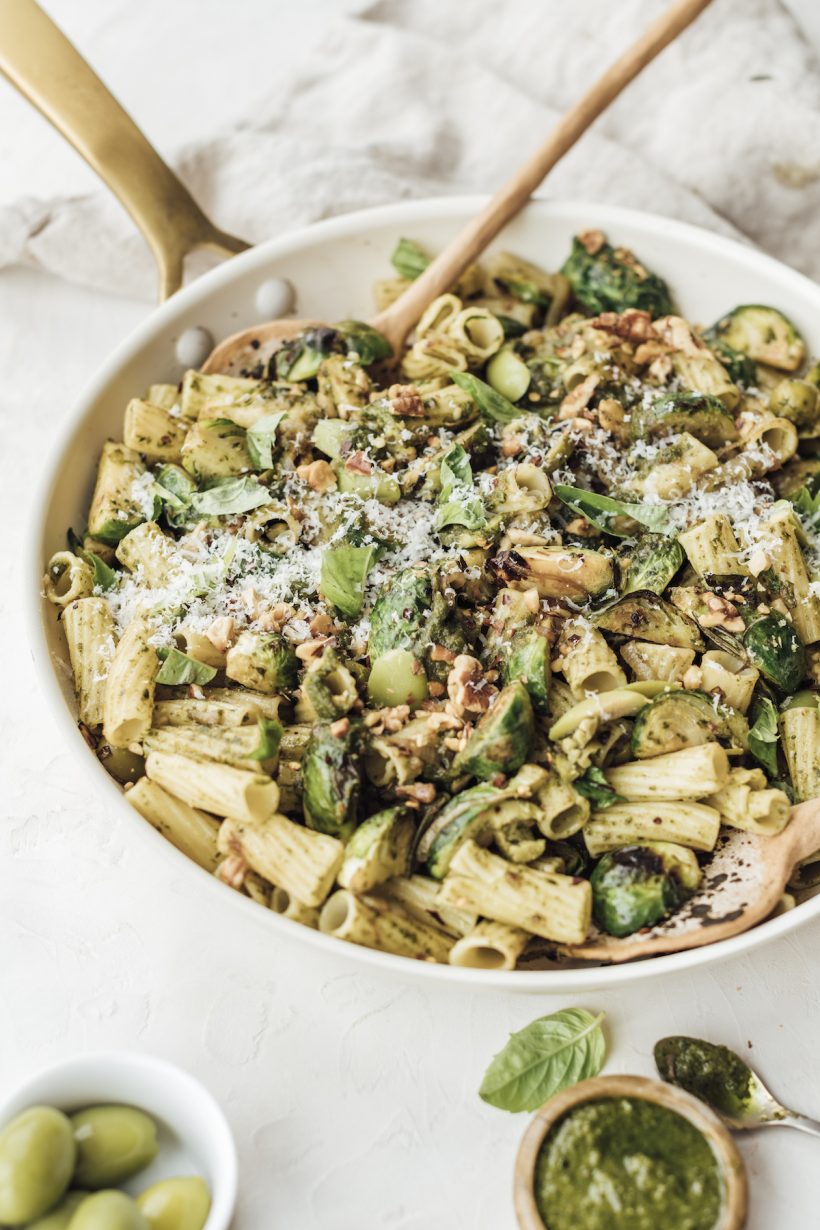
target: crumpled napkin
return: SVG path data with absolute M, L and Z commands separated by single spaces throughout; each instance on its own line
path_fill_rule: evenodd
M 315 220 L 370 205 L 451 192 L 492 190 L 508 176 L 605 65 L 665 6 L 656 0 L 504 0 L 442 5 L 441 0 L 379 0 L 361 5 L 358 15 L 319 23 L 294 54 L 276 60 L 276 73 L 245 84 L 247 117 L 165 155 L 209 215 L 221 226 L 254 242 Z M 605 201 L 648 209 L 753 241 L 811 275 L 820 276 L 820 68 L 806 30 L 777 0 L 719 0 L 637 80 L 551 174 L 542 194 Z M 157 277 L 145 244 L 117 203 L 103 188 L 93 194 L 15 199 L 0 208 L 0 266 L 23 261 L 87 285 L 151 300 Z M 813 0 L 790 0 L 797 12 Z

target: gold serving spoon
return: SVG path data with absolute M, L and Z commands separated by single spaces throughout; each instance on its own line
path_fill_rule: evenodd
M 799 804 L 792 809 L 790 822 L 780 834 L 768 838 L 733 829 L 722 838 L 704 873 L 700 888 L 676 913 L 663 922 L 624 938 L 617 938 L 595 931 L 583 945 L 561 947 L 561 952 L 576 959 L 618 963 L 689 949 L 717 942 L 741 933 L 768 917 L 776 907 L 796 866 L 820 848 L 820 798 Z
M 399 354 L 404 342 L 432 300 L 450 289 L 469 265 L 475 261 L 504 226 L 517 215 L 557 162 L 570 150 L 587 129 L 637 75 L 707 7 L 711 0 L 677 0 L 618 58 L 556 125 L 549 137 L 494 196 L 474 220 L 470 222 L 393 303 L 373 317 L 369 323 L 389 340 L 395 356 Z M 215 348 L 203 366 L 204 371 L 238 375 L 266 364 L 280 346 L 317 321 L 282 319 L 259 324 L 230 336 Z

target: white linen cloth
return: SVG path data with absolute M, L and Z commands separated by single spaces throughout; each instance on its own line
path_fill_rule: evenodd
M 368 205 L 427 195 L 495 189 L 547 133 L 559 114 L 664 6 L 665 0 L 394 0 L 303 4 L 304 18 L 297 28 L 292 10 L 279 41 L 281 10 L 272 6 L 270 29 L 241 25 L 246 0 L 234 0 L 230 9 L 237 36 L 211 46 L 211 105 L 179 148 L 160 131 L 162 151 L 216 223 L 255 242 L 314 220 Z M 812 276 L 820 276 L 820 66 L 812 39 L 820 36 L 815 0 L 719 0 L 642 75 L 550 176 L 543 193 L 558 198 L 573 196 L 641 207 L 749 239 Z M 24 261 L 78 282 L 149 300 L 157 283 L 150 256 L 130 221 L 105 189 L 87 191 L 83 190 L 0 199 L 0 266 Z M 164 42 L 174 15 L 155 3 L 141 33 Z M 204 70 L 199 43 L 195 54 L 174 69 L 183 90 L 187 74 Z M 89 12 L 114 25 L 123 1 L 95 2 Z M 202 43 L 208 22 L 219 27 L 217 10 L 205 4 L 196 36 Z M 90 20 L 87 44 L 73 24 L 69 31 L 93 61 L 95 24 Z M 167 73 L 156 78 L 159 97 L 169 84 Z

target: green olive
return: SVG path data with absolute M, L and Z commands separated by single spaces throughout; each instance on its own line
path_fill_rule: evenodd
M 82 1201 L 91 1194 L 85 1191 L 69 1191 L 58 1206 L 43 1217 L 38 1219 L 27 1226 L 26 1230 L 67 1230 L 73 1215 Z
M 166 1179 L 155 1184 L 140 1195 L 137 1201 L 138 1206 L 146 1218 L 152 1230 L 202 1230 L 207 1220 L 211 1204 L 211 1196 L 207 1185 L 203 1179 L 197 1176 Z
M 68 1187 L 74 1167 L 76 1151 L 69 1118 L 52 1107 L 37 1106 L 26 1110 L 5 1127 L 0 1136 L 0 1224 L 16 1225 L 40 1217 L 55 1205 Z
M 149 1223 L 134 1201 L 124 1193 L 116 1190 L 97 1191 L 83 1200 L 79 1205 L 68 1224 L 67 1230 L 151 1230 Z
M 121 1183 L 150 1164 L 156 1155 L 158 1148 L 155 1123 L 150 1117 L 135 1108 L 117 1105 L 104 1105 L 86 1109 L 71 1116 L 71 1122 L 77 1147 L 77 1160 L 74 1183 L 94 1190 Z
M 376 660 L 371 670 L 368 681 L 368 695 L 373 702 L 380 706 L 394 706 L 402 704 L 409 704 L 413 707 L 427 698 L 428 690 L 426 674 L 420 662 L 409 650 L 398 648 L 388 651 Z
M 487 365 L 486 374 L 487 381 L 495 390 L 514 403 L 519 401 L 527 391 L 532 379 L 532 373 L 524 361 L 516 352 L 513 346 L 505 345 L 494 355 Z
M 784 379 L 777 384 L 770 396 L 770 408 L 775 414 L 788 419 L 800 427 L 808 427 L 815 421 L 818 404 L 818 390 L 813 384 L 801 379 Z

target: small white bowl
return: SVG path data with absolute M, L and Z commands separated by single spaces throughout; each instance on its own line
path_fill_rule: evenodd
M 213 1200 L 204 1230 L 229 1230 L 237 1198 L 238 1166 L 234 1141 L 224 1113 L 211 1094 L 189 1073 L 166 1061 L 137 1052 L 119 1051 L 80 1055 L 45 1068 L 28 1079 L 0 1104 L 0 1127 L 32 1105 L 51 1105 L 70 1114 L 84 1107 L 105 1104 L 122 1104 L 139 1108 L 156 1120 L 160 1147 L 155 1161 L 122 1188 L 134 1196 L 163 1178 L 199 1174 L 208 1184 Z

